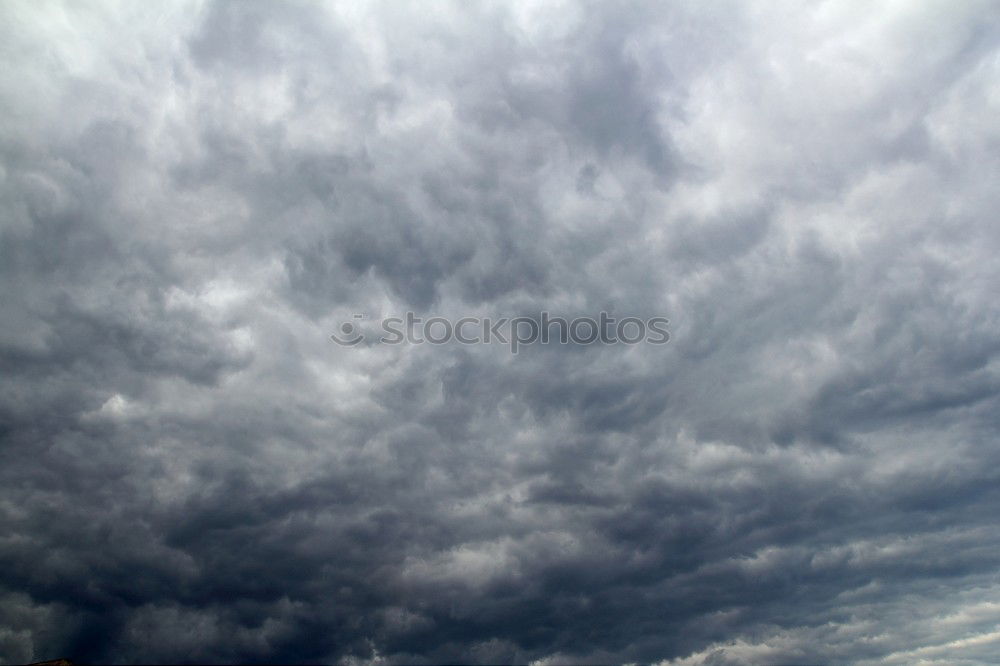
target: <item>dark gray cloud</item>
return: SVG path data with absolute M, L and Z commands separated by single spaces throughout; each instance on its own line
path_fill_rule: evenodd
M 572 663 L 995 663 L 999 625 L 1000 311 L 997 307 L 1000 191 L 1000 24 L 989 2 L 886 6 L 669 3 L 359 4 L 228 2 L 148 6 L 0 5 L 0 96 L 6 113 L 0 125 L 0 660 L 11 663 L 65 656 L 91 662 Z M 503 345 L 334 346 L 328 336 L 353 315 L 396 316 L 410 309 L 424 316 L 663 315 L 672 320 L 670 345 L 529 346 L 514 357 Z

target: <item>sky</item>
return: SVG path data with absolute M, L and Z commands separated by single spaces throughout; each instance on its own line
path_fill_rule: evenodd
M 280 663 L 648 663 L 669 666 L 765 664 L 997 664 L 1000 647 L 1000 5 L 991 1 L 655 2 L 72 2 L 11 0 L 0 7 L 0 661 Z M 399 316 L 537 317 L 541 313 L 669 318 L 669 344 L 532 344 L 513 354 L 501 344 L 335 344 L 342 323 Z

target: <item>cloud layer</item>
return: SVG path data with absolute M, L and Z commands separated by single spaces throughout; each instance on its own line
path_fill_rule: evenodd
M 15 662 L 61 657 L 97 662 L 580 663 L 993 663 L 1000 643 L 1000 307 L 1000 121 L 1000 16 L 991 2 L 855 3 L 277 3 L 254 2 L 0 5 L 0 166 L 0 660 Z M 335 346 L 328 336 L 355 313 L 397 317 L 406 311 L 447 316 L 625 315 L 670 317 L 670 345 L 530 346 L 514 357 L 502 346 Z

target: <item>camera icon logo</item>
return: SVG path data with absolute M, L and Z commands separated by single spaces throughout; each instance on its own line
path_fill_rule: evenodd
M 330 335 L 330 338 L 339 345 L 344 346 L 352 347 L 364 341 L 364 336 L 359 327 L 350 322 L 344 322 L 339 327 L 339 331 Z M 353 318 L 359 320 L 367 319 L 364 314 L 354 314 Z

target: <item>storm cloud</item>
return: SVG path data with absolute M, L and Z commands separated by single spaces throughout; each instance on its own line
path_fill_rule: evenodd
M 641 662 L 667 665 L 776 663 L 995 664 L 1000 646 L 1000 355 L 1000 12 L 994 2 L 689 2 L 315 3 L 311 2 L 39 3 L 0 3 L 0 575 L 0 660 L 13 663 L 67 656 L 77 662 L 578 663 Z M 360 312 L 373 321 L 409 311 L 425 316 L 662 316 L 670 319 L 669 345 L 529 345 L 513 356 L 505 345 L 336 345 L 329 336 Z

